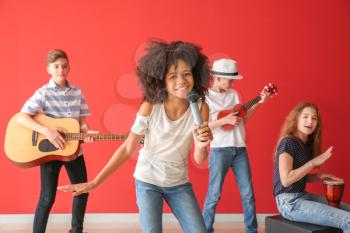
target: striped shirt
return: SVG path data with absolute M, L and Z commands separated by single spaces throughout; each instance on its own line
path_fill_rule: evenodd
M 312 159 L 312 151 L 310 147 L 299 139 L 295 137 L 290 136 L 282 139 L 278 146 L 276 154 L 276 158 L 274 168 L 274 185 L 273 189 L 274 197 L 281 193 L 292 193 L 303 192 L 305 191 L 307 175 L 303 177 L 303 178 L 287 187 L 283 186 L 280 179 L 279 166 L 279 156 L 283 153 L 288 153 L 293 159 L 293 170 L 299 168 Z
M 75 86 L 70 85 L 67 80 L 67 85 L 64 90 L 59 87 L 52 78 L 49 82 L 37 90 L 25 103 L 21 110 L 21 111 L 29 114 L 34 115 L 38 113 L 42 113 L 48 116 L 55 118 L 72 118 L 78 120 L 82 116 L 87 116 L 91 114 L 82 93 L 81 89 Z
M 55 118 L 72 118 L 78 121 L 81 116 L 87 116 L 91 114 L 82 93 L 81 89 L 75 86 L 69 84 L 67 80 L 66 86 L 64 90 L 59 87 L 51 78 L 49 82 L 37 90 L 25 103 L 21 110 L 21 111 L 29 114 L 34 115 L 38 113 L 42 113 L 48 116 Z M 80 146 L 79 157 L 83 152 Z

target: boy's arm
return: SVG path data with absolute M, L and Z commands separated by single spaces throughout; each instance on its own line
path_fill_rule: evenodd
M 260 102 L 256 104 L 247 111 L 247 114 L 243 119 L 244 124 L 246 124 L 250 119 L 256 111 L 258 107 L 258 105 L 259 107 L 261 103 Z
M 208 124 L 208 126 L 212 129 L 214 129 L 221 126 L 225 124 L 227 124 L 226 119 L 226 117 L 213 121 L 210 121 Z
M 208 125 L 210 129 L 214 129 L 218 127 L 221 127 L 222 125 L 229 124 L 237 126 L 240 122 L 242 118 L 237 116 L 234 116 L 232 113 L 224 117 L 214 121 L 210 121 Z
M 79 119 L 80 128 L 80 132 L 85 133 L 92 134 L 96 134 L 100 132 L 96 131 L 90 130 L 89 126 L 86 120 L 86 116 L 81 116 Z M 95 141 L 94 137 L 88 136 L 89 137 L 85 137 L 84 140 L 85 143 L 91 143 Z
M 84 133 L 87 133 L 89 130 L 89 126 L 86 120 L 86 116 L 81 116 L 79 119 L 80 127 L 80 131 Z
M 17 122 L 25 127 L 37 132 L 38 132 L 43 135 L 57 148 L 64 149 L 65 140 L 63 136 L 59 133 L 59 129 L 53 128 L 48 128 L 34 120 L 30 114 L 23 112 L 21 112 L 17 115 L 16 120 Z
M 267 93 L 265 87 L 261 92 L 260 94 L 261 100 L 256 104 L 250 108 L 247 112 L 247 114 L 243 119 L 244 124 L 246 124 L 250 119 L 253 115 L 257 109 L 259 105 L 261 105 L 263 103 L 267 102 L 270 98 L 271 95 Z

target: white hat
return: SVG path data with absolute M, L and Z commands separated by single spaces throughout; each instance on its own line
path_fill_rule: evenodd
M 212 67 L 211 72 L 214 76 L 223 78 L 232 79 L 243 79 L 243 76 L 238 73 L 236 61 L 235 61 L 231 59 L 221 58 L 222 59 L 215 60 Z

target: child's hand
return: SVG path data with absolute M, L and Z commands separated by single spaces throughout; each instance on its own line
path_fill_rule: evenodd
M 96 186 L 91 182 L 85 182 L 87 183 L 72 184 L 68 185 L 58 186 L 57 189 L 64 192 L 73 192 L 73 195 L 76 196 L 77 196 L 83 193 L 86 193 L 92 190 Z
M 92 136 L 88 136 L 84 138 L 84 142 L 87 143 L 93 143 L 95 140 L 96 139 Z M 97 134 L 100 132 L 98 131 L 89 130 L 85 133 L 90 134 Z
M 333 146 L 332 148 L 332 146 L 328 148 L 325 152 L 318 156 L 314 158 L 310 161 L 312 163 L 313 167 L 318 167 L 322 165 L 327 160 L 331 157 L 332 153 Z
M 208 122 L 204 122 L 202 125 L 196 126 L 198 125 L 193 126 L 192 130 L 194 141 L 196 146 L 201 147 L 205 147 L 210 143 L 213 138 L 212 133 L 208 125 Z
M 261 91 L 260 95 L 261 101 L 260 99 L 259 103 L 264 103 L 268 101 L 274 94 L 277 94 L 277 89 L 273 84 L 269 83 L 267 86 L 266 85 L 262 91 Z
M 320 173 L 319 176 L 320 179 L 323 180 L 328 179 L 336 181 L 340 181 L 343 182 L 343 179 L 335 176 L 335 175 L 328 173 Z
M 44 134 L 49 141 L 58 149 L 58 148 L 62 150 L 64 149 L 64 146 L 66 141 L 62 135 L 64 133 L 61 129 L 55 128 L 47 128 Z
M 268 101 L 271 97 L 272 96 L 268 94 L 264 88 L 260 94 L 261 101 L 260 99 L 259 103 L 264 103 Z
M 234 126 L 236 126 L 241 122 L 242 118 L 238 116 L 236 116 L 232 113 L 229 114 L 223 118 L 224 125 L 225 124 L 230 124 Z

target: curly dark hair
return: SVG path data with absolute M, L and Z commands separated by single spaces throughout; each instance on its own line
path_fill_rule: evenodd
M 144 56 L 140 59 L 136 68 L 136 72 L 142 89 L 143 99 L 152 103 L 162 103 L 167 96 L 165 88 L 164 78 L 170 66 L 173 65 L 177 66 L 179 60 L 182 60 L 190 66 L 193 75 L 194 83 L 193 89 L 198 93 L 200 97 L 204 100 L 209 86 L 210 75 L 207 57 L 201 53 L 201 48 L 195 44 L 179 41 L 175 41 L 168 43 L 161 40 L 151 40 Z

